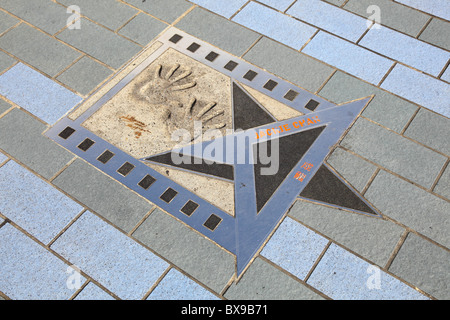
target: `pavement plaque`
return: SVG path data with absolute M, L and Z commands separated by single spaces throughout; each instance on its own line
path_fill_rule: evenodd
M 365 215 L 369 218 L 380 218 L 381 214 L 332 168 L 324 162 L 369 102 L 370 97 L 340 105 L 336 105 L 230 54 L 174 28 L 170 28 L 111 80 L 45 133 L 48 137 L 202 234 L 226 250 L 236 256 L 236 280 L 240 277 L 274 231 L 293 203 L 298 197 Z

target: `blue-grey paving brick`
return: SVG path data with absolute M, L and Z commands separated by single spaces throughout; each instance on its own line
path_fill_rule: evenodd
M 379 7 L 380 19 L 378 22 L 384 25 L 400 31 L 415 37 L 420 31 L 430 18 L 430 16 L 421 12 L 389 0 L 350 0 L 345 4 L 344 8 L 350 11 L 370 19 L 373 20 L 376 13 L 377 8 L 368 8 L 371 6 L 375 6 Z
M 13 64 L 16 60 L 7 54 L 1 51 L 0 52 L 0 73 L 1 73 Z
M 302 51 L 304 53 L 347 72 L 355 76 L 371 83 L 377 85 L 392 66 L 394 62 L 373 52 L 347 41 L 321 31 L 314 37 Z
M 37 173 L 47 179 L 51 178 L 69 162 L 75 156 L 42 135 L 42 133 L 47 127 L 35 118 L 23 111 L 16 108 L 12 110 L 0 119 L 0 148 L 13 157 L 30 168 Z
M 382 88 L 432 110 L 445 116 L 450 118 L 450 109 L 448 103 L 450 100 L 450 86 L 443 82 L 420 72 L 399 64 L 397 64 L 384 81 L 381 86 Z
M 2 11 L 0 11 L 0 34 L 4 32 L 15 25 L 19 22 L 19 20 L 9 14 Z
M 193 5 L 184 0 L 148 0 L 144 1 L 140 0 L 124 0 L 124 2 L 129 4 L 142 10 L 166 22 L 171 23 L 175 21 L 178 18 Z
M 140 13 L 139 15 L 134 18 L 122 28 L 120 29 L 119 33 L 131 39 L 144 46 L 148 44 L 152 40 L 168 26 L 166 24 L 144 13 Z
M 10 161 L 0 168 L 0 212 L 9 219 L 24 229 L 40 241 L 45 244 L 49 243 L 75 216 L 83 210 L 84 208 L 33 174 L 29 171 L 13 161 Z
M 315 33 L 317 29 L 304 23 L 269 8 L 263 5 L 253 2 L 251 2 L 243 8 L 232 20 L 244 26 L 282 43 L 295 49 L 300 49 Z
M 230 300 L 323 300 L 324 298 L 300 282 L 295 280 L 269 263 L 258 257 L 250 266 L 248 270 L 243 275 L 238 283 L 233 283 L 223 296 Z
M 389 221 L 382 219 L 354 213 L 301 200 L 298 200 L 287 214 L 322 234 L 343 245 L 371 261 L 381 266 L 385 265 L 404 231 L 401 227 Z
M 399 135 L 391 131 L 385 129 L 363 118 L 359 118 L 355 124 L 341 143 L 342 146 L 406 178 L 427 188 L 431 187 L 445 163 L 447 158 L 429 149 Z
M 444 73 L 441 77 L 441 79 L 446 81 L 449 82 L 450 82 L 450 66 L 448 67 L 447 68 Z
M 450 220 L 447 215 L 450 211 L 450 203 L 437 197 L 426 191 L 415 186 L 408 182 L 382 170 L 378 173 L 376 177 L 365 194 L 365 197 L 379 209 L 385 215 L 445 246 L 450 247 L 450 235 L 448 231 L 450 228 Z
M 7 224 L 0 229 L 0 272 L 2 275 L 0 278 L 0 290 L 9 297 L 14 300 L 59 300 L 68 299 L 75 293 L 76 289 L 69 289 L 67 285 L 70 275 L 71 274 L 67 273 L 69 266 L 47 250 L 15 228 L 11 224 Z M 85 279 L 80 276 L 81 283 Z
M 341 6 L 344 2 L 345 4 L 345 0 L 322 0 L 327 2 L 333 4 L 337 6 Z
M 450 299 L 450 267 L 449 263 L 450 259 L 450 252 L 433 244 L 430 242 L 412 233 L 409 233 L 389 269 L 389 271 L 421 289 L 438 299 L 445 300 Z
M 192 280 L 175 269 L 171 269 L 164 277 L 157 287 L 152 291 L 147 300 L 220 300 L 216 296 Z
M 428 298 L 404 283 L 397 279 L 340 247 L 333 243 L 328 249 L 313 272 L 307 283 L 336 300 L 428 300 Z
M 358 191 L 362 191 L 371 177 L 375 173 L 376 167 L 372 164 L 338 147 L 330 156 L 327 161 L 338 173 Z
M 79 7 L 81 15 L 88 17 L 97 22 L 113 30 L 117 29 L 123 25 L 135 15 L 139 11 L 125 4 L 115 0 L 98 0 L 94 1 L 86 0 L 59 0 L 60 3 L 66 6 L 70 6 L 74 5 Z
M 1 7 L 6 10 L 46 32 L 52 35 L 66 26 L 69 15 L 64 7 L 50 0 L 35 0 L 31 1 L 27 0 L 1 0 Z
M 115 69 L 117 69 L 140 51 L 141 47 L 134 43 L 116 34 L 111 31 L 96 24 L 86 19 L 82 18 L 81 21 L 81 29 L 66 29 L 56 37 L 67 43 L 101 61 Z
M 423 40 L 443 48 L 445 49 L 450 50 L 450 36 L 449 38 L 450 30 L 450 23 L 441 19 L 433 18 L 430 23 L 425 29 L 420 36 L 419 39 Z
M 405 135 L 439 151 L 450 156 L 450 120 L 439 115 L 431 112 L 425 109 L 421 109 L 410 124 L 405 132 Z
M 418 107 L 404 100 L 382 90 L 376 87 L 344 73 L 337 71 L 321 90 L 319 95 L 334 102 L 339 104 L 372 95 L 375 95 L 373 99 L 363 112 L 364 116 L 384 126 L 397 132 L 401 132 L 414 114 Z
M 1 164 L 7 160 L 8 158 L 7 156 L 2 153 L 0 153 L 0 164 Z
M 52 183 L 58 187 L 121 229 L 128 232 L 150 211 L 153 205 L 124 186 L 85 162 L 81 159 L 77 159 L 60 174 Z
M 443 173 L 433 191 L 447 198 L 448 199 L 450 199 L 450 166 L 448 165 L 446 169 Z
M 233 54 L 240 56 L 258 39 L 260 35 L 224 18 L 209 12 L 201 8 L 195 8 L 179 21 L 176 25 L 176 27 L 183 30 L 192 35 L 204 40 Z
M 229 18 L 248 2 L 248 0 L 229 0 L 225 1 L 209 0 L 192 0 L 192 2 L 211 11 L 223 16 L 228 19 Z
M 212 242 L 201 235 L 195 232 L 183 224 L 157 208 L 134 233 L 132 236 L 162 256 L 187 273 L 216 292 L 221 292 L 232 277 L 235 271 L 235 257 L 220 248 Z
M 112 226 L 90 212 L 86 212 L 73 224 L 52 244 L 51 248 L 89 275 L 120 298 L 128 300 L 141 299 L 168 267 L 168 263 L 158 257 Z
M 49 75 L 54 76 L 64 69 L 82 54 L 55 39 L 23 23 L 18 26 L 10 30 L 0 38 L 0 48 L 12 54 L 18 58 Z
M 6 111 L 10 108 L 11 108 L 11 104 L 1 99 L 0 100 L 0 114 L 4 113 Z
M 19 63 L 0 76 L 0 93 L 13 102 L 44 121 L 50 124 L 54 123 L 71 109 L 81 102 L 82 98 L 74 93 L 38 72 L 23 64 Z
M 303 1 L 298 1 L 286 12 L 289 14 L 301 20 L 316 26 L 329 32 L 335 34 L 351 41 L 356 42 L 367 29 L 367 20 L 354 14 L 331 5 L 319 0 L 301 0 Z
M 279 227 L 263 249 L 261 255 L 265 257 L 302 280 L 304 279 L 315 262 L 329 241 L 290 218 L 288 216 Z
M 305 55 L 267 38 L 262 38 L 254 47 L 245 54 L 244 58 L 258 66 L 263 68 L 312 92 L 317 91 L 320 86 L 329 78 L 333 71 L 332 68 Z
M 284 12 L 293 2 L 296 2 L 293 0 L 259 0 L 259 2 L 263 3 L 276 9 Z
M 450 58 L 450 53 L 444 50 L 399 32 L 377 24 L 378 28 L 374 27 L 365 35 L 359 43 L 360 45 L 392 59 L 406 64 L 435 76 L 439 75 L 441 71 L 446 65 Z
M 445 19 L 450 21 L 450 7 L 448 4 L 447 0 L 435 0 L 431 1 L 417 0 L 398 0 L 396 1 L 417 9 Z
M 109 76 L 111 75 L 112 71 L 106 67 L 95 61 L 87 56 L 85 56 L 78 61 L 73 65 L 56 78 L 57 80 L 63 83 L 81 94 L 86 95 L 94 89 L 101 83 Z
M 89 282 L 82 290 L 74 299 L 75 300 L 114 300 L 114 298 L 92 282 Z

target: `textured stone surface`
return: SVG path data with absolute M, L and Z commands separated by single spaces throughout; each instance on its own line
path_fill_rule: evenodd
M 450 199 L 450 166 L 447 166 L 446 170 L 444 172 L 440 178 L 434 190 L 438 194 L 442 195 L 448 199 Z
M 356 13 L 365 17 L 370 18 L 375 14 L 376 14 L 375 7 L 371 11 L 369 6 L 377 6 L 380 11 L 380 19 L 379 23 L 410 35 L 414 37 L 419 33 L 430 17 L 424 13 L 402 5 L 390 0 L 350 0 L 345 4 L 344 8 L 348 10 Z
M 424 0 L 398 0 L 396 1 L 417 9 L 445 19 L 450 21 L 450 9 L 446 0 L 422 1 Z
M 63 41 L 101 61 L 115 69 L 117 69 L 140 51 L 141 47 L 134 43 L 82 17 L 81 22 L 82 28 L 73 30 L 67 29 L 56 36 Z
M 124 2 L 129 4 L 146 12 L 168 23 L 172 23 L 178 18 L 192 6 L 192 4 L 184 0 L 148 0 L 144 1 L 140 0 L 125 0 Z
M 0 277 L 0 290 L 13 300 L 64 300 L 69 298 L 75 293 L 75 289 L 68 289 L 67 282 L 70 276 L 67 272 L 69 266 L 59 259 L 56 256 L 15 228 L 10 223 L 0 228 L 0 273 L 5 276 Z M 85 280 L 81 275 L 80 279 L 81 285 Z
M 75 300 L 114 300 L 114 298 L 96 285 L 90 281 L 74 299 Z
M 320 236 L 314 232 L 308 229 L 292 219 L 287 217 L 279 227 L 262 250 L 261 255 L 265 257 L 302 280 L 305 278 L 312 266 L 323 250 L 328 242 L 328 240 Z
M 6 12 L 0 11 L 0 34 L 6 31 L 10 28 L 19 23 L 19 20 L 18 20 L 14 17 Z
M 125 235 L 90 212 L 85 212 L 70 228 L 52 244 L 51 248 L 102 284 L 122 299 L 141 299 L 167 268 L 169 264 L 135 242 Z
M 195 282 L 175 269 L 171 269 L 164 277 L 155 289 L 154 289 L 146 300 L 219 300 L 216 296 Z
M 424 109 L 420 109 L 420 110 L 406 130 L 405 135 L 426 145 L 445 154 L 450 155 L 450 140 L 447 138 L 450 137 L 450 120 L 439 115 Z
M 356 256 L 333 243 L 328 249 L 313 272 L 307 283 L 322 291 L 333 299 L 340 300 L 428 300 L 427 297 L 388 274 L 373 266 Z
M 373 99 L 363 112 L 364 116 L 384 126 L 397 132 L 401 132 L 411 118 L 418 107 L 404 100 L 378 88 L 342 72 L 337 71 L 326 84 L 319 94 L 325 98 L 339 104 L 372 95 L 374 95 Z
M 146 14 L 141 13 L 135 17 L 122 28 L 120 29 L 119 33 L 135 41 L 141 45 L 145 46 L 168 26 L 166 24 Z M 145 30 L 145 32 L 141 31 Z
M 15 59 L 5 53 L 0 51 L 0 73 L 1 73 L 9 67 L 15 62 Z
M 155 251 L 162 256 L 212 289 L 217 292 L 221 292 L 233 275 L 235 268 L 235 257 L 220 248 L 211 242 L 162 211 L 158 209 L 151 213 L 151 214 L 139 228 L 134 232 L 132 236 Z
M 227 18 L 229 18 L 239 10 L 243 6 L 247 3 L 247 0 L 230 0 L 226 1 L 208 0 L 194 0 L 190 1 L 198 5 Z
M 420 39 L 438 46 L 448 50 L 450 50 L 450 40 L 448 36 L 450 32 L 450 22 L 441 20 L 434 17 L 430 23 L 422 33 L 419 38 Z
M 444 200 L 440 199 L 425 191 L 407 182 L 384 171 L 380 171 L 369 188 L 365 195 L 367 199 L 373 203 L 384 214 L 445 246 L 450 247 L 450 236 L 448 232 L 450 225 L 450 221 L 448 218 L 448 212 L 450 212 L 450 203 Z
M 81 102 L 81 97 L 77 95 L 46 77 L 38 72 L 21 63 L 19 63 L 9 70 L 0 76 L 0 93 L 13 102 L 49 124 L 53 124 L 71 109 Z
M 52 183 L 64 191 L 120 228 L 128 232 L 150 211 L 153 205 L 133 192 L 80 159 L 77 159 L 56 178 Z
M 22 110 L 14 109 L 0 119 L 0 148 L 45 178 L 49 179 L 65 166 L 74 156 L 53 142 L 43 136 L 42 133 L 46 128 L 46 126 Z
M 295 49 L 300 49 L 315 33 L 317 29 L 299 21 L 277 12 L 267 7 L 253 2 L 251 2 L 243 8 L 232 20 L 253 30 L 263 34 Z M 267 21 L 271 21 L 271 23 L 267 23 Z
M 201 8 L 195 8 L 176 24 L 176 27 L 183 30 L 192 35 L 204 40 L 229 52 L 238 56 L 240 56 L 258 39 L 259 35 L 254 32 L 207 11 Z
M 10 53 L 29 64 L 51 76 L 55 76 L 82 54 L 76 51 L 68 46 L 23 23 L 18 26 L 10 30 L 0 38 L 0 48 Z
M 112 71 L 106 67 L 100 64 L 89 57 L 85 56 L 78 61 L 73 65 L 56 78 L 58 80 L 65 84 L 71 88 L 84 95 L 86 95 L 89 93 L 101 83 L 109 76 L 111 75 Z
M 319 88 L 332 73 L 333 69 L 326 65 L 296 51 L 288 48 L 276 42 L 266 38 L 259 40 L 243 58 L 283 78 L 301 86 L 307 90 L 314 92 Z
M 32 173 L 13 161 L 10 161 L 0 168 L 0 212 L 9 219 L 23 228 L 39 240 L 45 244 L 49 243 L 75 216 L 83 210 L 83 207 L 72 200 L 54 188 L 49 184 L 32 174 Z
M 356 45 L 324 32 L 319 32 L 308 44 L 302 51 L 304 53 L 345 71 L 371 83 L 377 85 L 393 64 L 393 61 L 379 55 Z
M 280 270 L 258 257 L 244 274 L 242 278 L 238 283 L 231 286 L 225 294 L 225 298 L 232 300 L 321 300 L 324 298 L 304 285 L 285 274 Z
M 450 255 L 449 251 L 439 247 L 412 233 L 409 233 L 408 236 L 400 249 L 389 269 L 389 271 L 402 278 L 428 293 L 439 299 L 446 300 L 450 298 L 449 290 L 450 284 L 450 267 L 449 265 Z
M 341 143 L 341 145 L 374 162 L 407 178 L 425 187 L 431 187 L 440 171 L 445 163 L 446 157 L 439 154 L 383 128 L 367 120 L 360 118 L 355 124 Z
M 402 234 L 404 229 L 395 224 L 382 219 L 348 212 L 333 208 L 298 200 L 289 212 L 289 215 L 308 226 L 326 236 L 334 240 L 379 265 L 384 266 L 388 260 Z

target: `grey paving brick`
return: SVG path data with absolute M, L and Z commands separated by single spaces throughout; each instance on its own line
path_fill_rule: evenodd
M 435 192 L 449 199 L 450 199 L 450 166 L 448 165 L 442 176 L 440 178 L 437 184 L 434 189 L 434 193 Z
M 341 6 L 345 1 L 346 0 L 323 0 L 329 3 L 333 4 L 337 6 Z
M 193 5 L 183 0 L 148 0 L 144 1 L 140 0 L 125 0 L 125 2 L 142 10 L 166 22 L 171 23 L 174 21 L 190 8 Z
M 54 34 L 63 28 L 67 23 L 67 19 L 71 16 L 66 12 L 66 8 L 49 0 L 35 0 L 31 1 L 27 0 L 1 0 L 1 7 L 6 10 L 46 32 L 50 34 Z
M 409 282 L 438 299 L 446 300 L 450 299 L 450 252 L 433 244 L 430 242 L 412 233 L 410 233 L 403 244 L 390 267 L 389 271 Z
M 116 181 L 102 173 L 92 166 L 80 159 L 77 159 L 60 174 L 52 183 L 91 209 L 123 230 L 128 232 L 152 209 L 153 205 Z
M 355 124 L 341 143 L 341 145 L 366 158 L 402 176 L 427 188 L 431 187 L 446 161 L 446 157 L 401 136 L 391 131 L 385 129 L 363 118 L 359 118 Z
M 25 112 L 16 108 L 12 110 L 0 119 L 0 148 L 45 178 L 50 178 L 66 165 L 74 156 L 74 155 L 66 151 L 53 142 L 42 135 L 42 133 L 47 127 L 43 124 Z
M 66 67 L 82 54 L 49 36 L 23 23 L 9 31 L 0 38 L 0 48 L 1 48 L 49 75 L 54 76 Z
M 450 120 L 444 117 L 426 110 L 427 109 L 421 109 L 406 130 L 405 135 L 437 150 L 445 154 L 450 155 Z
M 66 6 L 77 5 L 80 9 L 80 13 L 84 16 L 86 16 L 99 23 L 113 30 L 115 30 L 123 25 L 135 15 L 139 11 L 125 4 L 115 0 L 98 0 L 94 1 L 86 0 L 60 0 L 59 2 Z
M 12 65 L 16 60 L 10 56 L 5 53 L 1 51 L 0 52 L 0 73 L 2 72 Z
M 241 56 L 258 38 L 260 35 L 226 19 L 198 7 L 190 12 L 181 20 L 176 25 L 176 27 L 181 29 L 222 49 L 238 56 Z
M 364 111 L 363 115 L 376 122 L 397 132 L 401 132 L 411 118 L 418 107 L 404 100 L 377 88 L 356 78 L 338 71 L 333 76 L 322 89 L 319 94 L 323 97 L 338 104 L 347 102 L 355 99 L 359 99 L 371 95 L 376 95 Z
M 85 56 L 57 77 L 57 81 L 58 80 L 67 85 L 78 92 L 85 95 L 89 93 L 108 77 L 112 72 L 111 70 L 95 61 L 89 57 Z
M 1 99 L 0 100 L 0 114 L 1 114 L 9 109 L 12 106 L 9 103 Z
M 324 298 L 301 283 L 295 280 L 272 265 L 260 258 L 257 258 L 245 273 L 240 281 L 236 284 L 232 284 L 225 294 L 225 298 L 232 300 L 322 300 Z
M 81 21 L 81 28 L 72 30 L 68 29 L 65 30 L 56 37 L 112 67 L 117 69 L 140 51 L 141 47 L 134 43 L 116 34 L 111 31 L 83 18 Z
M 233 275 L 235 270 L 235 257 L 223 250 L 213 243 L 170 216 L 157 208 L 133 234 L 133 237 L 152 249 L 159 254 L 210 288 L 217 292 L 221 292 Z
M 301 200 L 298 200 L 287 214 L 324 235 L 345 246 L 351 250 L 382 267 L 386 264 L 402 234 L 404 229 L 397 225 L 384 219 L 376 218 L 349 212 Z
M 148 15 L 141 13 L 128 23 L 124 27 L 120 29 L 119 33 L 131 39 L 144 46 L 148 44 L 152 40 L 168 26 L 164 23 Z
M 443 48 L 449 50 L 450 50 L 450 36 L 449 38 L 450 30 L 450 22 L 442 20 L 437 18 L 433 18 L 429 25 L 426 28 L 420 36 L 419 39 L 423 40 Z
M 244 58 L 253 63 L 306 89 L 313 92 L 317 91 L 319 88 L 332 73 L 333 69 L 326 65 L 305 55 L 276 42 L 267 38 L 262 38 L 254 47 L 245 54 Z
M 331 166 L 357 190 L 360 191 L 365 187 L 367 183 L 374 173 L 376 169 L 376 166 L 338 147 L 330 156 L 327 161 Z
M 450 203 L 435 196 L 397 177 L 382 170 L 377 175 L 365 195 L 366 198 L 371 202 L 385 215 L 411 228 L 445 246 L 450 247 L 450 235 L 447 230 L 450 230 L 450 220 L 448 215 L 450 211 Z
M 4 32 L 8 29 L 15 25 L 20 21 L 7 13 L 0 11 L 0 34 Z
M 352 12 L 356 13 L 365 17 L 369 18 L 375 13 L 367 8 L 373 5 L 378 6 L 380 10 L 380 22 L 381 24 L 392 28 L 401 31 L 414 37 L 417 35 L 429 19 L 430 16 L 421 12 L 389 0 L 350 0 L 345 4 L 344 8 Z

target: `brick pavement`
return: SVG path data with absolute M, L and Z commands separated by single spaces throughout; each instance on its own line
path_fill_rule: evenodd
M 94 1 L 72 0 L 0 0 L 0 299 L 382 299 L 449 299 L 450 272 L 449 257 L 450 171 L 449 167 L 450 145 L 450 50 L 448 32 L 450 28 L 450 6 L 446 1 L 338 0 L 229 1 L 205 0 L 108 0 Z M 338 105 L 374 94 L 372 101 L 326 161 L 383 214 L 383 219 L 375 219 L 300 199 L 296 201 L 262 250 L 238 282 L 234 282 L 235 256 L 171 215 L 44 136 L 44 132 L 109 80 L 169 27 L 175 27 Z M 380 22 L 367 24 L 367 18 L 379 9 Z M 79 286 L 70 285 L 76 274 L 70 266 L 80 271 Z M 71 29 L 67 22 L 72 16 L 81 29 Z M 79 7 L 82 16 L 74 16 L 72 4 Z

